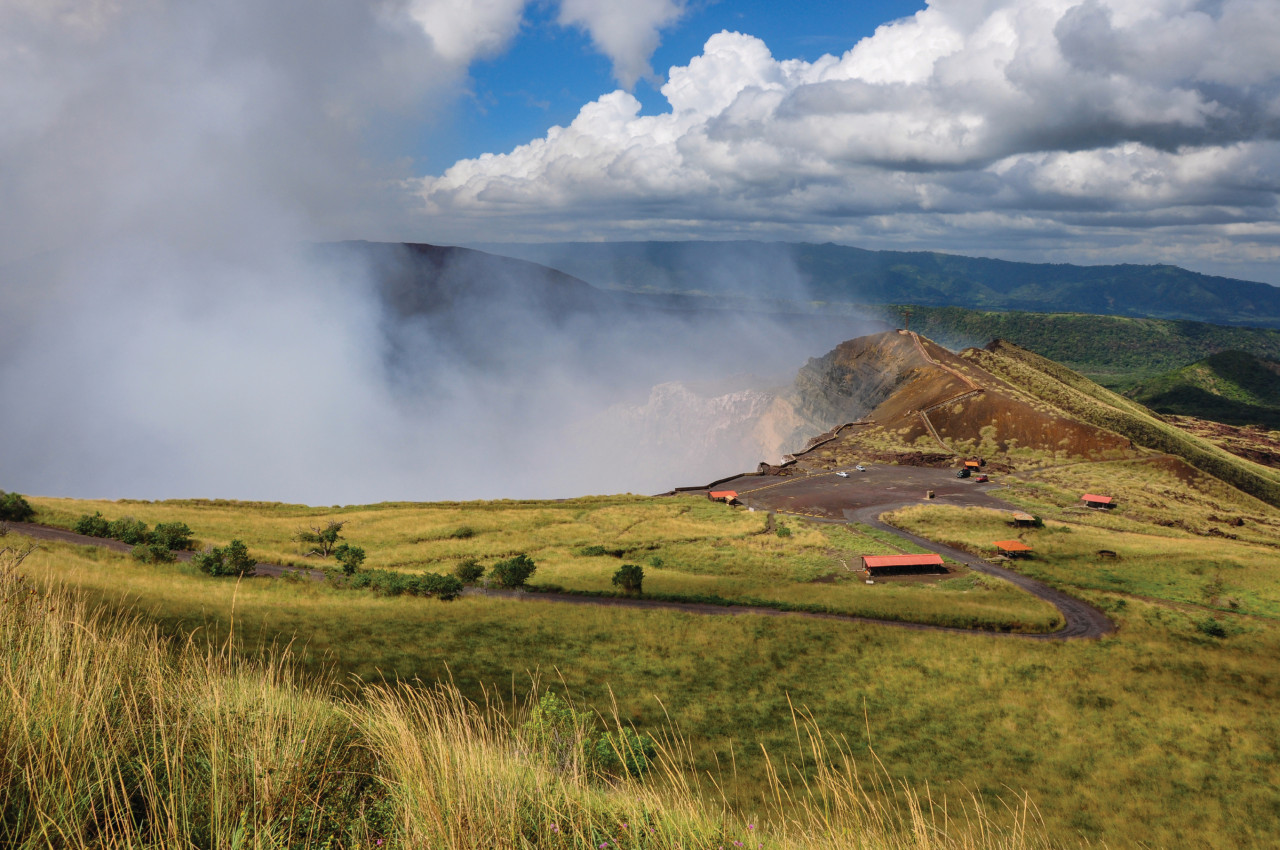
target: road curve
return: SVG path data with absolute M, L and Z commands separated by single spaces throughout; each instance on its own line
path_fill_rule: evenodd
M 913 500 L 896 506 L 877 505 L 860 509 L 852 512 L 859 522 L 893 534 L 931 551 L 964 564 L 972 570 L 1003 579 L 1054 606 L 1063 617 L 1064 627 L 1052 633 L 1021 635 L 1029 638 L 1042 640 L 1083 639 L 1097 638 L 1116 632 L 1116 624 L 1101 611 L 1085 602 L 1039 581 L 1016 572 L 987 562 L 967 552 L 926 539 L 883 522 L 880 515 L 893 509 L 918 504 Z
M 902 537 L 965 564 L 978 571 L 1003 578 L 1055 606 L 1064 618 L 1064 627 L 1052 633 L 1026 633 L 953 627 L 899 620 L 863 617 L 849 614 L 790 611 L 766 607 L 690 603 L 639 598 L 582 596 L 565 593 L 501 590 L 471 587 L 464 590 L 462 595 L 638 609 L 667 610 L 704 615 L 751 615 L 840 621 L 964 635 L 985 635 L 1040 640 L 1057 640 L 1097 638 L 1115 631 L 1115 625 L 1101 612 L 1085 603 L 1035 580 L 981 561 L 968 554 L 900 530 L 880 521 L 877 514 L 891 508 L 876 506 L 857 512 L 860 521 Z M 9 523 L 13 530 L 33 538 L 106 548 L 127 554 L 133 546 L 112 539 L 92 537 L 54 527 L 30 523 Z M 276 577 L 286 574 L 302 574 L 314 581 L 324 581 L 323 570 L 286 567 L 258 562 L 254 576 Z M 177 560 L 189 561 L 194 555 L 190 552 L 175 552 Z

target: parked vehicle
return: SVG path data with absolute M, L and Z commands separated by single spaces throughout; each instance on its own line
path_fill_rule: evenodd
M 966 468 L 958 470 L 955 476 L 959 479 L 965 479 L 971 477 L 971 471 Z
M 866 471 L 865 465 L 859 464 L 855 466 L 856 471 L 862 472 Z
M 985 474 L 979 476 L 974 480 L 978 483 L 986 483 L 990 481 L 989 476 Z
M 838 471 L 835 473 L 838 477 L 847 478 L 848 476 L 848 472 L 844 471 Z

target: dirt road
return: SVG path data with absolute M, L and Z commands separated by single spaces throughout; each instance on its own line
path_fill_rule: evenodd
M 625 597 L 594 597 L 569 594 L 471 588 L 464 590 L 463 595 L 639 609 L 670 610 L 703 615 L 750 615 L 830 620 L 899 627 L 912 630 L 974 635 L 981 634 L 1037 640 L 1057 640 L 1100 637 L 1115 630 L 1114 624 L 1100 612 L 1083 602 L 1035 580 L 981 561 L 966 553 L 931 542 L 887 525 L 878 519 L 879 513 L 893 508 L 878 506 L 862 508 L 855 513 L 857 521 L 885 530 L 965 564 L 977 571 L 1003 578 L 1054 605 L 1063 616 L 1065 627 L 1052 633 L 1032 634 L 965 629 L 904 621 L 861 617 L 853 615 L 790 611 L 764 607 L 700 604 Z M 77 534 L 63 529 L 29 523 L 9 523 L 13 531 L 37 539 L 102 547 L 127 554 L 133 547 L 120 541 Z M 298 574 L 316 581 L 325 580 L 324 571 L 257 563 L 254 576 L 276 577 L 289 573 Z M 194 554 L 190 552 L 176 552 L 177 560 L 190 561 Z

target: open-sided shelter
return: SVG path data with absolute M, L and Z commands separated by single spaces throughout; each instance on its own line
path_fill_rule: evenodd
M 996 541 L 991 544 L 996 547 L 998 552 L 1009 557 L 1029 557 L 1033 550 L 1031 546 L 1018 540 L 1006 540 L 1002 541 Z
M 862 555 L 864 569 L 868 576 L 944 574 L 947 570 L 940 555 L 930 553 L 884 556 Z
M 1086 506 L 1093 508 L 1106 509 L 1111 509 L 1114 505 L 1113 498 L 1106 496 L 1086 493 L 1081 497 Z

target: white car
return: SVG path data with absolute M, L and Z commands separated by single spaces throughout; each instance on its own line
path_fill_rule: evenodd
M 859 464 L 855 466 L 856 471 L 862 472 L 866 471 L 865 465 Z
M 848 476 L 848 472 L 844 471 L 838 471 L 835 473 L 838 477 L 847 478 Z

